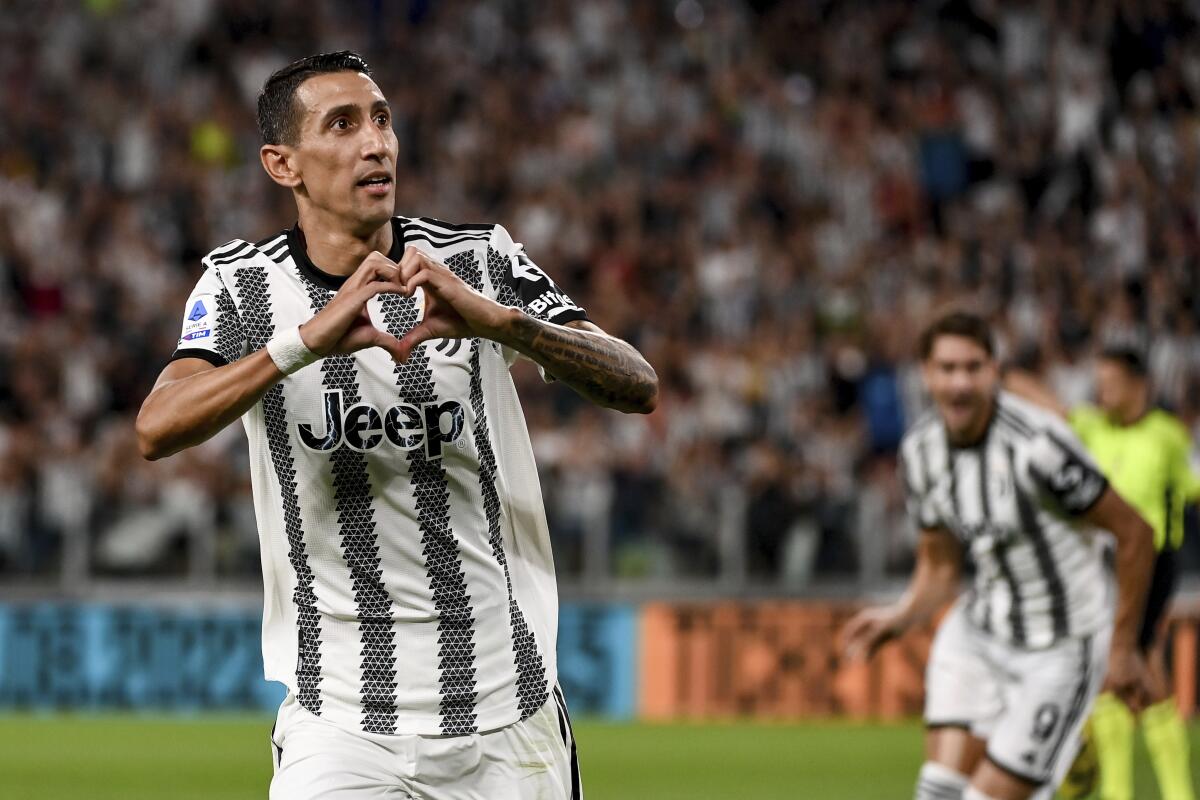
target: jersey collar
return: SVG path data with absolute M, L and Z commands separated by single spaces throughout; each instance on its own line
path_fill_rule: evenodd
M 289 251 L 301 274 L 318 284 L 332 290 L 338 290 L 350 276 L 347 275 L 337 275 L 326 272 L 315 265 L 308 256 L 304 234 L 298 223 L 287 231 L 287 243 Z M 405 246 L 405 230 L 400 218 L 394 216 L 391 221 L 393 229 L 393 241 L 387 257 L 396 263 L 403 257 Z

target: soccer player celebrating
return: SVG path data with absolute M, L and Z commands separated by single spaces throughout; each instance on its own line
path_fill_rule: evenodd
M 1194 800 L 1189 761 L 1187 732 L 1169 688 L 1164 661 L 1165 614 L 1176 585 L 1175 553 L 1182 544 L 1184 504 L 1200 498 L 1200 480 L 1189 467 L 1191 440 L 1184 425 L 1166 411 L 1154 408 L 1145 355 L 1137 346 L 1116 343 L 1103 349 L 1095 367 L 1096 406 L 1084 405 L 1070 410 L 1028 373 L 1013 372 L 1005 380 L 1011 390 L 1060 414 L 1067 420 L 1118 491 L 1152 525 L 1157 556 L 1137 643 L 1150 666 L 1150 704 L 1139 716 L 1163 800 Z M 1134 793 L 1133 756 L 1134 716 L 1124 704 L 1106 692 L 1097 699 L 1092 718 L 1092 735 L 1100 765 L 1100 796 L 1102 800 L 1132 800 Z
M 922 334 L 919 345 L 924 380 L 936 408 L 907 432 L 900 451 L 909 509 L 920 529 L 915 572 L 907 593 L 896 604 L 859 613 L 843 631 L 848 655 L 859 658 L 910 627 L 927 621 L 950 600 L 959 597 L 937 631 L 926 674 L 926 757 L 915 792 L 916 800 L 1016 800 L 1050 798 L 1074 756 L 1081 726 L 1107 672 L 1110 688 L 1126 702 L 1139 707 L 1145 692 L 1145 667 L 1137 647 L 1137 630 L 1151 568 L 1151 529 L 1110 487 L 1066 424 L 1050 413 L 999 390 L 998 370 L 988 323 L 971 313 L 953 312 L 936 319 Z M 1116 598 L 1095 528 L 1109 530 L 1117 541 Z M 976 567 L 971 591 L 958 597 L 964 550 Z
M 581 796 L 574 743 L 556 675 L 557 596 L 549 537 L 529 438 L 508 369 L 519 354 L 596 404 L 629 412 L 650 412 L 658 401 L 656 373 L 631 345 L 607 335 L 538 268 L 502 227 L 393 216 L 398 146 L 387 101 L 360 56 L 343 52 L 307 57 L 271 75 L 258 100 L 262 164 L 271 179 L 294 192 L 298 225 L 254 244 L 237 239 L 212 251 L 186 308 L 179 347 L 140 410 L 136 429 L 144 456 L 158 459 L 199 443 L 240 417 L 248 434 L 265 586 L 263 642 L 266 675 L 289 688 L 274 730 L 273 798 L 575 798 Z

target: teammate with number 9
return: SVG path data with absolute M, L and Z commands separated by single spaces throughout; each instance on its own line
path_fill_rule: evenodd
M 1001 390 L 988 323 L 971 313 L 954 312 L 941 316 L 923 332 L 920 343 L 923 378 L 936 407 L 908 431 L 901 446 L 901 463 L 910 514 L 920 529 L 917 564 L 908 592 L 894 605 L 862 611 L 843 631 L 850 656 L 864 656 L 910 627 L 924 623 L 949 602 L 956 600 L 937 631 L 926 674 L 926 756 L 915 791 L 916 800 L 1017 800 L 1050 798 L 1073 759 L 1082 725 L 1107 673 L 1111 689 L 1134 708 L 1143 704 L 1148 683 L 1137 645 L 1137 631 L 1151 568 L 1151 529 L 1111 488 L 1064 421 Z M 1098 529 L 1110 531 L 1117 544 L 1117 583 L 1115 588 L 1102 554 L 1106 537 Z M 964 556 L 975 564 L 971 590 L 959 597 Z

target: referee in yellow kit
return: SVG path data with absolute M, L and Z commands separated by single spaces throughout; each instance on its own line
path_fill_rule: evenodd
M 1192 443 L 1186 428 L 1175 416 L 1153 406 L 1145 354 L 1136 346 L 1120 344 L 1104 348 L 1095 369 L 1096 406 L 1065 407 L 1048 391 L 1025 373 L 1010 373 L 1006 380 L 1007 388 L 1066 416 L 1115 489 L 1154 527 L 1157 557 L 1138 642 L 1151 669 L 1154 693 L 1140 720 L 1163 800 L 1194 800 L 1189 761 L 1187 732 L 1168 685 L 1164 660 L 1165 614 L 1177 582 L 1176 553 L 1183 541 L 1183 511 L 1186 504 L 1200 499 L 1200 478 L 1190 469 L 1189 458 Z M 1126 705 L 1109 693 L 1098 697 L 1092 717 L 1092 732 L 1100 764 L 1100 800 L 1132 800 L 1134 794 L 1133 755 L 1134 717 Z

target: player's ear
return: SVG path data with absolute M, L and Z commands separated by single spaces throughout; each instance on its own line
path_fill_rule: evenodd
M 301 178 L 296 168 L 293 149 L 285 145 L 265 144 L 260 149 L 260 159 L 264 169 L 274 182 L 288 188 L 294 188 L 301 183 Z

